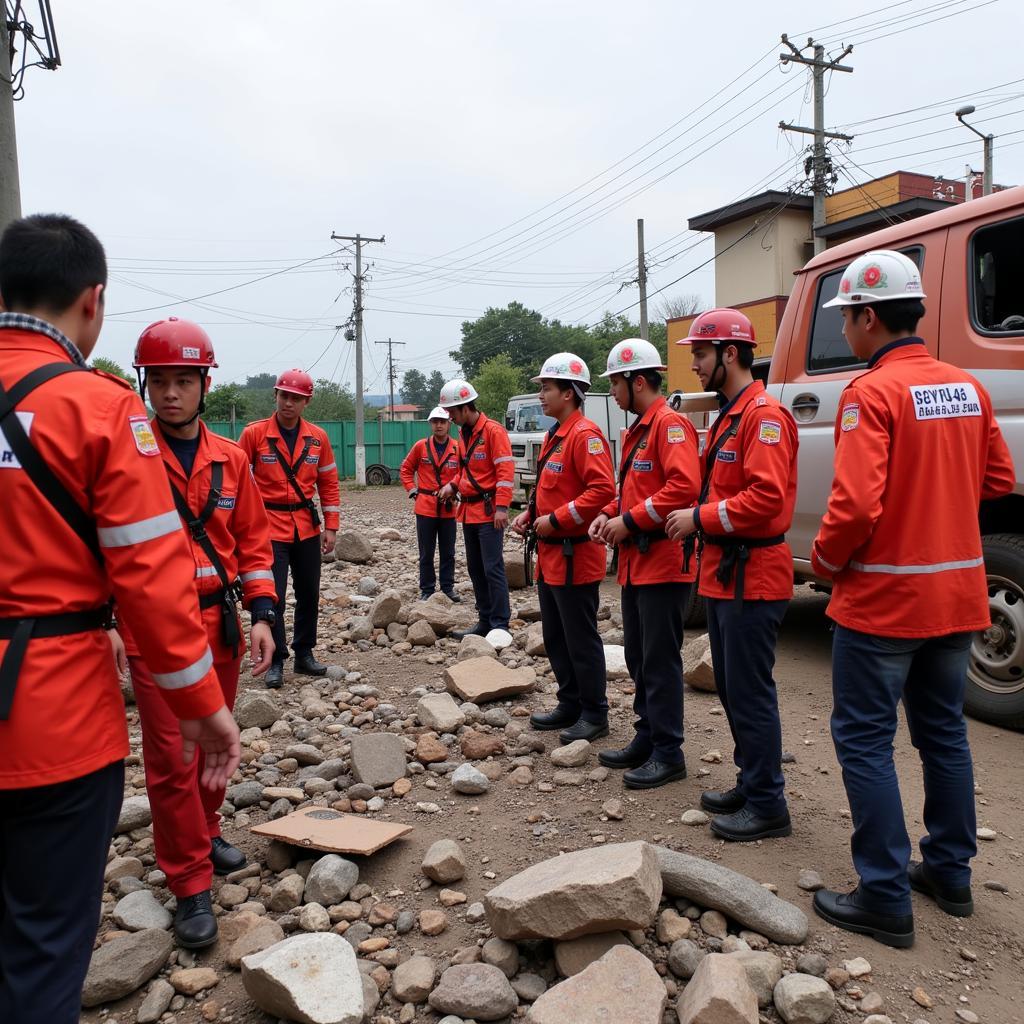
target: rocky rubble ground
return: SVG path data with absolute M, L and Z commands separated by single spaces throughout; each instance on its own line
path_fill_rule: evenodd
M 716 1024 L 960 1021 L 980 1020 L 953 984 L 991 970 L 991 962 L 965 945 L 941 992 L 904 984 L 882 994 L 867 959 L 842 954 L 842 938 L 763 885 L 713 860 L 687 854 L 687 834 L 708 820 L 694 805 L 663 825 L 645 812 L 646 796 L 623 791 L 585 740 L 560 748 L 555 735 L 531 731 L 528 714 L 553 703 L 554 682 L 544 655 L 535 593 L 513 591 L 512 645 L 498 651 L 482 638 L 446 639 L 448 628 L 473 620 L 471 589 L 461 583 L 461 606 L 440 595 L 418 602 L 414 538 L 382 523 L 379 507 L 351 509 L 322 582 L 320 657 L 332 664 L 327 679 L 289 678 L 277 693 L 244 676 L 235 710 L 242 731 L 243 761 L 222 808 L 225 835 L 249 853 L 249 866 L 213 884 L 221 938 L 212 950 L 195 953 L 175 949 L 170 928 L 174 904 L 154 857 L 150 814 L 138 752 L 129 761 L 127 795 L 109 857 L 100 934 L 84 992 L 85 1019 L 183 1024 L 190 1021 L 254 1022 L 283 1020 L 328 1024 L 503 1021 Z M 246 829 L 312 804 L 415 827 L 414 834 L 369 857 L 337 856 L 250 836 Z M 606 603 L 599 614 L 608 653 L 612 720 L 629 723 L 632 687 L 622 660 L 618 604 Z M 684 657 L 691 685 L 713 690 L 706 641 L 697 638 Z M 565 829 L 558 812 L 565 803 L 593 806 L 589 829 Z M 708 774 L 723 752 L 698 745 L 700 760 L 690 748 L 691 774 Z M 807 893 L 823 885 L 816 873 L 807 869 L 796 884 Z M 509 577 L 516 583 L 518 546 L 509 541 Z M 134 751 L 140 750 L 137 716 L 129 707 Z M 764 873 L 772 874 L 771 844 L 763 847 Z M 875 946 L 884 964 L 893 954 Z

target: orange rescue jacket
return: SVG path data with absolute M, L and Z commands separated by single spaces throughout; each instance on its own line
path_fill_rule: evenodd
M 835 473 L 827 510 L 812 549 L 813 571 L 835 583 L 827 614 L 842 626 L 878 636 L 925 637 L 985 629 L 991 624 L 978 516 L 980 502 L 1011 492 L 1016 481 L 1013 463 L 983 386 L 961 368 L 937 361 L 916 337 L 883 351 L 872 367 L 849 384 L 841 396 L 836 424 Z
M 734 566 L 728 583 L 722 583 L 717 574 L 728 549 L 715 541 L 733 543 L 747 539 L 755 541 L 784 536 L 791 524 L 796 501 L 798 436 L 792 415 L 776 398 L 766 393 L 762 383 L 755 380 L 724 408 L 709 430 L 701 457 L 703 482 L 710 473 L 710 483 L 705 500 L 695 511 L 695 520 L 705 536 L 700 560 L 699 593 L 712 598 L 734 597 L 738 571 Z M 793 564 L 790 546 L 783 541 L 765 546 L 750 545 L 744 568 L 743 598 L 747 600 L 789 600 L 793 592 Z M 708 459 L 716 448 L 714 462 Z
M 249 460 L 269 518 L 271 540 L 291 542 L 297 534 L 300 541 L 319 535 L 321 531 L 310 508 L 303 505 L 319 493 L 324 529 L 337 531 L 340 519 L 340 491 L 334 454 L 326 432 L 318 426 L 301 419 L 295 453 L 290 453 L 275 416 L 248 424 L 238 441 Z M 291 483 L 276 453 L 280 453 L 292 469 L 302 495 L 301 499 Z
M 468 438 L 464 434 L 460 436 L 460 469 L 454 483 L 461 498 L 458 517 L 464 523 L 477 524 L 490 522 L 496 509 L 507 510 L 511 502 L 513 490 L 514 463 L 507 431 L 499 424 L 481 412 Z
M 689 419 L 672 410 L 660 396 L 629 428 L 624 437 L 620 459 L 618 499 L 607 504 L 603 512 L 610 517 L 622 515 L 632 534 L 618 549 L 618 583 L 639 585 L 693 582 L 696 570 L 683 571 L 682 544 L 664 537 L 664 523 L 670 511 L 692 506 L 698 495 L 700 480 L 697 433 Z
M 19 404 L 16 412 L 35 450 L 95 527 L 102 560 L 101 565 L 71 527 L 34 485 L 0 433 L 0 520 L 7 552 L 0 565 L 0 620 L 36 619 L 101 608 L 115 597 L 121 616 L 130 627 L 162 693 L 177 717 L 206 717 L 223 706 L 224 700 L 195 598 L 194 569 L 167 486 L 167 476 L 142 403 L 126 382 L 95 372 L 73 372 L 41 385 Z M 109 639 L 101 627 L 89 631 L 28 640 L 8 719 L 0 722 L 0 789 L 13 789 L 48 785 L 84 776 L 129 754 L 123 699 Z M 57 362 L 85 364 L 76 348 L 53 326 L 25 315 L 0 315 L 0 381 L 6 391 L 36 368 Z M 11 642 L 0 639 L 0 660 Z
M 602 544 L 585 539 L 565 548 L 562 542 L 565 538 L 586 538 L 591 523 L 615 494 L 615 483 L 608 443 L 597 425 L 576 411 L 546 437 L 539 458 L 543 465 L 539 473 L 535 493 L 536 519 L 551 516 L 557 532 L 549 538 L 538 538 L 538 578 L 551 585 L 558 586 L 567 584 L 567 557 L 571 550 L 573 583 L 590 583 L 602 580 L 606 573 L 606 547 Z
M 457 442 L 449 436 L 446 440 L 446 446 L 439 458 L 431 436 L 416 441 L 401 464 L 399 474 L 402 483 L 407 492 L 418 491 L 414 506 L 415 514 L 437 518 L 453 518 L 457 515 L 454 502 L 443 503 L 435 495 L 442 487 L 455 479 L 459 470 L 459 455 Z
M 229 581 L 240 580 L 243 607 L 248 608 L 255 597 L 267 597 L 276 603 L 272 552 L 267 515 L 244 453 L 236 443 L 213 432 L 200 420 L 199 444 L 190 477 L 186 478 L 180 462 L 166 444 L 159 422 L 154 418 L 151 425 L 161 450 L 169 481 L 185 499 L 193 515 L 199 517 L 210 500 L 214 466 L 219 464 L 220 488 L 204 527 Z M 186 524 L 181 523 L 194 564 L 195 588 L 200 599 L 222 591 L 222 581 L 210 558 Z M 245 652 L 244 632 L 237 653 L 225 645 L 222 634 L 220 608 L 216 605 L 201 610 L 216 663 L 231 660 Z M 128 653 L 134 656 L 141 654 L 133 637 L 126 628 L 122 633 Z

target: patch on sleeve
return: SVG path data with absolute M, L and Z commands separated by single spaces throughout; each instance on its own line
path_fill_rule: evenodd
M 587 445 L 588 454 L 595 455 L 604 453 L 605 449 L 603 439 L 592 435 L 588 440 Z
M 667 429 L 666 439 L 668 444 L 675 444 L 684 442 L 686 437 L 684 428 L 680 425 L 670 425 Z
M 856 429 L 859 425 L 860 408 L 858 403 L 846 404 L 842 409 L 840 423 L 842 432 L 847 432 Z
M 757 398 L 755 402 L 755 407 L 761 407 L 767 405 L 767 398 L 762 395 Z
M 974 384 L 970 382 L 910 386 L 909 390 L 917 420 L 927 420 L 981 416 L 982 412 L 981 404 Z
M 143 456 L 159 456 L 159 447 L 147 417 L 143 415 L 129 416 L 129 426 L 137 449 Z
M 781 437 L 782 425 L 780 421 L 770 420 L 761 420 L 759 428 L 758 439 L 761 442 L 768 445 L 772 445 L 780 443 Z

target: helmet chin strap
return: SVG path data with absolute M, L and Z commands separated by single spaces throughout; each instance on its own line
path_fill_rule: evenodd
M 635 397 L 634 386 L 635 374 L 631 371 L 627 371 L 625 375 L 627 382 L 629 396 L 629 400 L 626 411 L 634 415 L 638 415 L 635 405 Z
M 708 386 L 711 391 L 721 393 L 726 383 L 727 372 L 723 360 L 723 349 L 721 345 L 715 345 L 716 357 L 715 365 L 709 378 Z
M 174 429 L 180 429 L 193 423 L 205 410 L 206 383 L 208 375 L 208 370 L 200 369 L 201 395 L 198 407 L 195 413 L 187 419 L 176 423 L 163 418 L 158 414 L 154 414 L 157 421 L 164 426 Z M 140 397 L 145 398 L 146 384 L 146 377 L 141 369 L 137 371 L 140 387 Z

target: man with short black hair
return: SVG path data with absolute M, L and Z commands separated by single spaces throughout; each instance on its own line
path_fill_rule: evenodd
M 831 924 L 895 947 L 911 946 L 915 937 L 910 889 L 926 894 L 949 914 L 962 917 L 973 913 L 970 863 L 977 850 L 972 760 L 962 713 L 971 639 L 992 625 L 978 514 L 981 502 L 1008 494 L 1015 485 L 1014 467 L 984 387 L 964 369 L 935 360 L 915 330 L 924 312 L 921 276 L 914 262 L 900 252 L 880 249 L 855 259 L 842 275 L 837 296 L 824 305 L 841 308 L 845 341 L 869 368 L 848 384 L 841 397 L 835 428 L 835 470 L 830 499 L 810 556 L 815 573 L 834 582 L 828 613 L 834 621 L 832 734 L 853 816 L 851 850 L 860 884 L 849 894 L 822 889 L 814 896 L 814 911 Z M 892 752 L 902 701 L 911 738 L 923 763 L 925 836 L 920 842 L 922 862 L 913 862 Z

